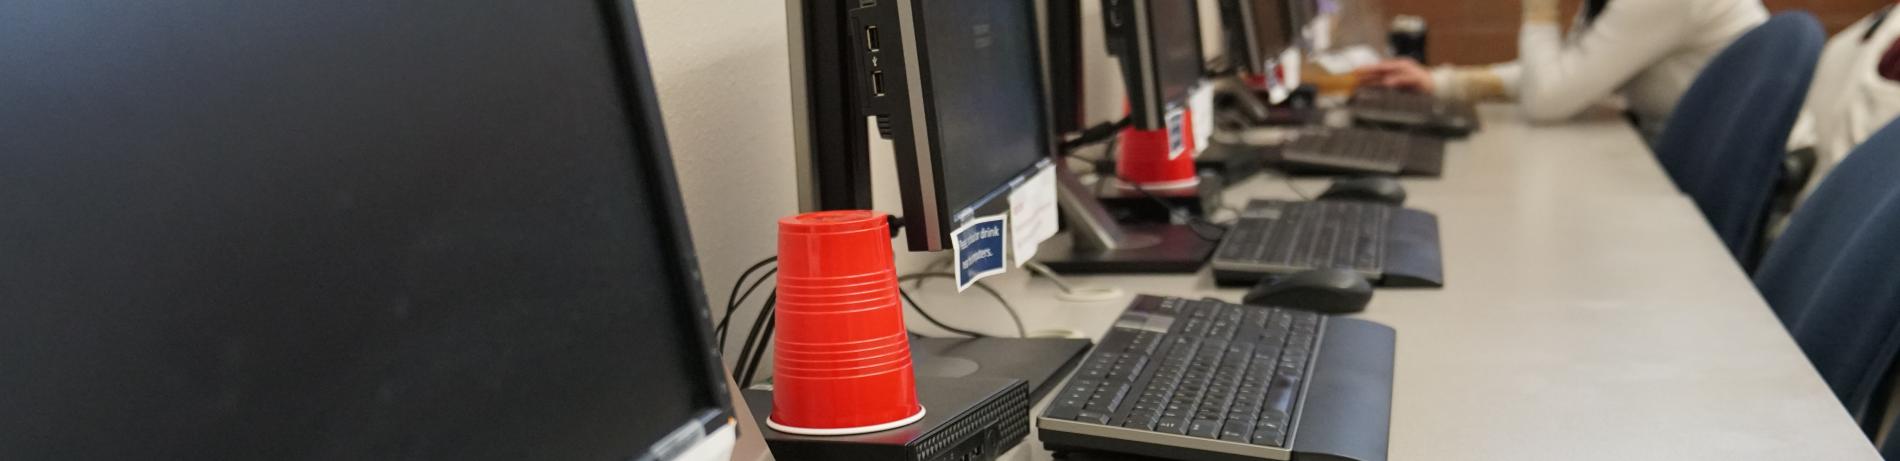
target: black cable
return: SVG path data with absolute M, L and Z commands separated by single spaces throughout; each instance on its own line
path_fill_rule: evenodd
M 987 293 L 998 302 L 1011 318 L 1020 337 L 1027 337 L 1026 329 L 1017 310 L 997 291 L 991 287 L 979 281 L 972 284 Z M 927 272 L 907 275 L 898 277 L 900 283 L 906 280 L 921 278 L 948 278 L 952 280 L 956 280 L 956 275 L 946 272 Z
M 765 282 L 775 280 L 773 276 L 777 273 L 777 268 L 772 268 L 766 272 L 740 295 L 735 302 L 728 307 L 727 319 L 731 318 L 731 313 L 737 311 Z M 721 323 L 715 330 L 720 347 L 723 349 L 727 343 L 728 324 L 723 318 Z
M 1084 130 L 1074 139 L 1061 143 L 1059 147 L 1062 151 L 1067 151 L 1115 138 L 1120 131 L 1132 125 L 1133 121 L 1131 116 L 1112 122 L 1107 122 L 1090 127 Z
M 775 296 L 767 298 L 762 314 L 768 318 L 760 341 L 745 367 L 743 377 L 740 382 L 747 387 L 751 386 L 757 378 L 757 371 L 771 343 L 772 337 L 775 332 L 776 321 L 775 314 Z
M 937 272 L 947 270 L 938 268 L 938 266 L 948 266 L 954 263 L 951 258 L 940 258 L 926 265 L 923 269 L 924 272 Z M 923 289 L 923 285 L 924 279 L 917 279 L 912 282 L 912 289 Z
M 1139 184 L 1128 180 L 1116 174 L 1114 178 L 1124 184 L 1128 185 L 1141 194 L 1166 210 L 1177 219 L 1183 221 L 1199 238 L 1211 242 L 1219 242 L 1225 235 L 1227 228 L 1219 224 L 1204 219 L 1191 216 L 1182 211 L 1177 209 L 1170 203 L 1153 194 Z M 1202 230 L 1204 226 L 1215 228 L 1215 233 L 1211 236 Z
M 907 303 L 925 319 L 925 321 L 940 329 L 956 334 L 979 338 L 989 337 L 989 335 L 952 327 L 945 324 L 932 316 L 919 304 L 912 299 L 909 294 L 900 287 L 899 293 L 903 300 Z
M 1084 157 L 1076 155 L 1072 155 L 1068 156 L 1064 156 L 1062 159 L 1073 162 L 1078 161 L 1087 166 L 1089 170 L 1081 172 L 1089 174 L 1095 173 L 1099 164 L 1099 160 Z
M 753 348 L 760 340 L 760 333 L 764 325 L 773 315 L 771 307 L 776 301 L 776 293 L 767 298 L 767 305 L 755 319 L 739 352 L 738 359 L 734 364 L 733 375 L 738 376 L 746 364 L 747 358 L 753 353 Z M 741 380 L 740 385 L 750 385 Z
M 714 330 L 722 349 L 725 342 L 728 325 L 734 315 L 736 305 L 740 302 L 737 296 L 744 283 L 753 273 L 767 265 L 776 262 L 778 258 L 774 256 L 760 261 L 743 272 L 736 280 L 729 294 L 727 309 L 721 320 Z

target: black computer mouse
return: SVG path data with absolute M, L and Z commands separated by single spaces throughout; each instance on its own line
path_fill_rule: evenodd
M 1364 276 L 1354 271 L 1343 269 L 1322 269 L 1308 271 L 1263 281 L 1246 294 L 1242 301 L 1249 305 L 1297 309 L 1327 314 L 1343 314 L 1363 311 L 1372 298 L 1373 288 Z
M 1324 200 L 1348 200 L 1374 202 L 1395 205 L 1403 205 L 1407 197 L 1406 191 L 1396 178 L 1385 176 L 1367 176 L 1337 180 L 1318 198 Z

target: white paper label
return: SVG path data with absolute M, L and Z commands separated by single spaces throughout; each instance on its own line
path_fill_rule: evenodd
M 1055 235 L 1058 229 L 1058 212 L 1057 191 L 1053 165 L 1045 167 L 1011 191 L 1009 196 L 1012 251 L 1016 266 L 1020 267 L 1033 258 L 1040 244 Z

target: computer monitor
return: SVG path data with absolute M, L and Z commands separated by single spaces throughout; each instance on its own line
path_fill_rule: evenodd
M 1054 131 L 1058 136 L 1079 132 L 1089 127 L 1087 117 L 1085 64 L 1082 27 L 1084 23 L 1081 12 L 1081 0 L 1048 0 L 1042 30 L 1047 65 L 1045 72 L 1049 79 L 1048 96 Z
M 1126 87 L 1133 126 L 1145 130 L 1169 129 L 1169 115 L 1185 106 L 1191 92 L 1204 76 L 1204 61 L 1200 39 L 1198 2 L 1178 0 L 1101 0 L 1109 53 L 1119 58 Z
M 0 451 L 13 459 L 654 459 L 715 457 L 732 439 L 729 406 L 632 3 L 628 1 L 348 0 L 306 2 L 60 0 L 9 5 L 0 43 L 0 238 L 8 248 L 0 259 L 0 364 Z
M 1225 36 L 1228 44 L 1228 56 L 1237 72 L 1254 75 L 1266 75 L 1270 70 L 1265 63 L 1279 58 L 1288 49 L 1297 46 L 1306 18 L 1302 18 L 1301 6 L 1306 0 L 1221 0 L 1223 23 L 1226 30 Z
M 1054 148 L 1044 98 L 1034 3 L 1017 0 L 887 0 L 861 3 L 847 13 L 858 46 L 854 65 L 861 115 L 875 118 L 882 137 L 893 140 L 903 205 L 903 217 L 909 248 L 915 252 L 951 249 L 949 232 L 973 218 L 1007 211 L 1009 190 L 1049 163 Z

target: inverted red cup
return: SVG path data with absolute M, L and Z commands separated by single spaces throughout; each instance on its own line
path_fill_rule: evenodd
M 900 336 L 892 337 L 844 345 L 808 345 L 802 344 L 792 347 L 795 343 L 787 343 L 785 349 L 779 349 L 783 353 L 776 356 L 784 360 L 796 360 L 808 362 L 823 361 L 856 360 L 893 354 L 908 353 L 907 337 Z
M 1196 147 L 1193 131 L 1193 114 L 1190 110 L 1183 108 L 1179 119 L 1168 123 L 1168 127 L 1156 130 L 1139 130 L 1132 127 L 1124 129 L 1120 134 L 1120 151 L 1116 166 L 1116 173 L 1127 182 L 1122 187 L 1139 186 L 1146 189 L 1161 190 L 1195 187 L 1199 184 L 1194 162 Z
M 835 211 L 803 214 L 779 221 L 779 265 L 775 314 L 773 410 L 767 422 L 772 429 L 786 433 L 817 436 L 861 434 L 901 427 L 921 419 L 925 409 L 917 402 L 915 379 L 897 286 L 887 217 L 871 211 Z

